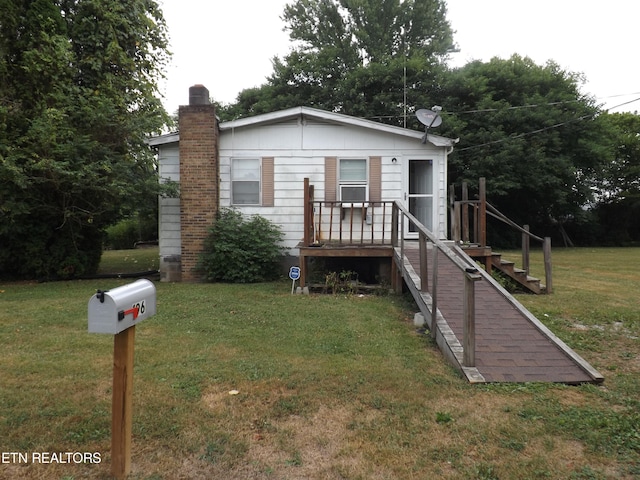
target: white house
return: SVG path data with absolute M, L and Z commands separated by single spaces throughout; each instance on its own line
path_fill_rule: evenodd
M 198 280 L 193 270 L 206 232 L 219 208 L 235 207 L 247 214 L 258 214 L 280 225 L 285 235 L 285 242 L 294 255 L 304 235 L 305 178 L 314 186 L 314 199 L 329 202 L 344 202 L 330 205 L 340 209 L 340 221 L 353 223 L 354 213 L 359 223 L 365 215 L 367 224 L 376 223 L 370 217 L 377 202 L 398 200 L 429 229 L 443 239 L 447 237 L 447 157 L 457 140 L 307 107 L 299 107 L 227 122 L 217 122 L 214 106 L 209 104 L 207 90 L 202 85 L 190 88 L 190 105 L 179 108 L 179 132 L 152 138 L 148 144 L 158 149 L 159 177 L 180 182 L 180 198 L 160 198 L 160 238 L 161 276 L 164 281 Z M 315 241 L 327 235 L 326 228 L 317 223 Z M 329 207 L 325 207 L 325 223 L 328 216 Z

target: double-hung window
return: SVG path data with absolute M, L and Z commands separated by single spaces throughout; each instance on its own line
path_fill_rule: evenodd
M 368 176 L 366 159 L 350 158 L 339 159 L 339 169 L 338 176 L 340 201 L 344 202 L 362 204 L 367 201 L 368 195 L 368 184 L 367 180 Z
M 231 203 L 234 205 L 260 205 L 261 183 L 261 166 L 260 159 L 256 158 L 233 158 L 231 164 Z

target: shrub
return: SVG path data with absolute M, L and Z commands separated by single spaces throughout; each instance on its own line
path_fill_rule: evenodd
M 358 276 L 357 272 L 344 270 L 339 273 L 334 272 L 326 273 L 324 291 L 326 292 L 330 291 L 334 294 L 338 294 L 342 293 L 349 294 L 355 294 L 358 290 Z
M 139 240 L 139 234 L 138 223 L 133 219 L 124 219 L 114 225 L 107 228 L 106 231 L 106 239 L 105 243 L 107 247 L 116 250 L 130 249 L 134 248 L 135 242 Z
M 89 225 L 81 226 L 68 222 L 57 228 L 53 228 L 45 223 L 38 225 L 26 223 L 15 227 L 15 235 L 8 238 L 6 243 L 0 242 L 0 278 L 7 279 L 31 279 L 48 280 L 74 277 L 95 272 L 99 264 L 102 251 L 102 231 Z
M 106 229 L 105 247 L 112 250 L 134 249 L 137 242 L 142 241 L 157 240 L 157 217 L 137 215 L 136 216 L 124 219 Z
M 284 236 L 279 226 L 256 214 L 246 219 L 239 211 L 232 209 L 221 209 L 205 243 L 205 253 L 201 254 L 200 265 L 207 280 L 213 282 L 218 281 L 238 283 L 251 283 L 272 280 L 277 278 L 283 249 L 280 244 Z

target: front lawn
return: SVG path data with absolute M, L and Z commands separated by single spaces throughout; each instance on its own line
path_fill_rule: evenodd
M 640 346 L 640 323 L 637 302 L 640 274 L 628 265 L 640 258 L 640 249 L 623 250 L 628 262 L 602 248 L 595 253 L 554 250 L 556 294 L 549 296 L 517 296 L 551 328 L 606 376 L 603 387 L 526 384 L 470 386 L 444 360 L 436 346 L 412 326 L 413 304 L 406 296 L 292 296 L 290 282 L 250 285 L 157 283 L 158 314 L 136 328 L 132 479 L 471 479 L 591 479 L 636 478 L 640 473 Z M 0 285 L 0 406 L 0 452 L 98 452 L 101 463 L 21 463 L 19 457 L 2 455 L 0 478 L 109 479 L 113 336 L 87 333 L 87 302 L 96 289 L 112 288 L 133 280 L 96 280 L 39 284 L 15 283 Z M 133 259 L 139 251 L 110 253 L 136 267 L 149 261 Z M 601 275 L 589 283 L 573 281 L 587 267 Z M 625 279 L 617 290 L 611 286 Z

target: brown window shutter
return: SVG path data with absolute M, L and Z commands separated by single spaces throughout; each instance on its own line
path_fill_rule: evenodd
M 325 201 L 337 201 L 336 189 L 337 191 L 337 157 L 325 157 Z
M 382 201 L 382 190 L 381 167 L 381 157 L 377 156 L 369 158 L 369 201 L 374 202 L 378 202 Z
M 262 206 L 274 206 L 274 157 L 263 157 L 262 160 L 261 178 L 262 188 Z

